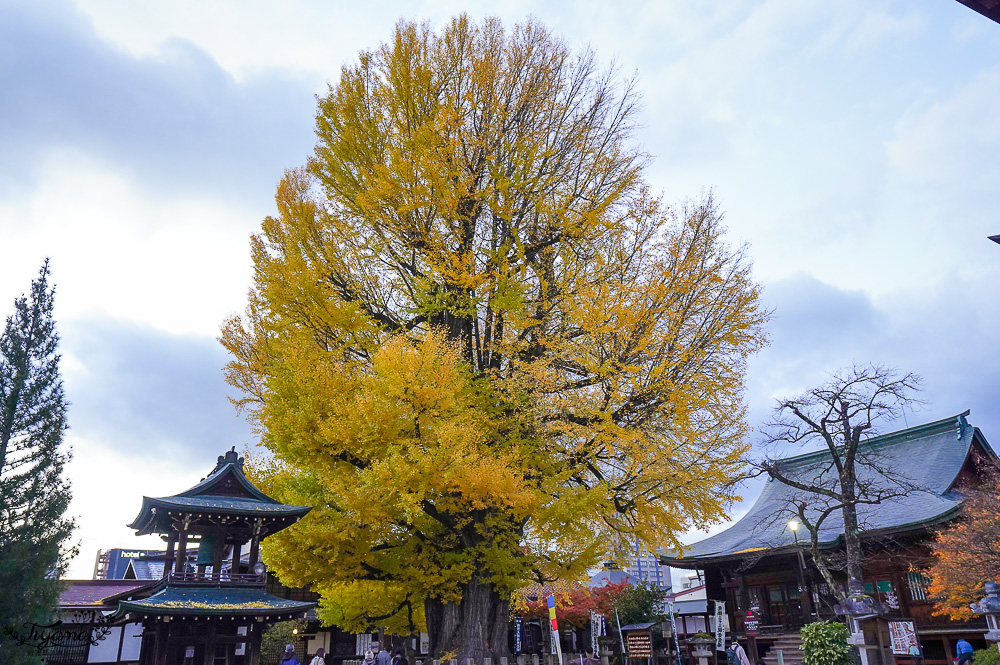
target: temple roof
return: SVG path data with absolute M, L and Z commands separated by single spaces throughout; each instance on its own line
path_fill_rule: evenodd
M 233 449 L 220 457 L 214 470 L 197 484 L 189 489 L 173 496 L 157 498 L 143 497 L 143 504 L 139 514 L 128 527 L 138 530 L 138 535 L 171 532 L 171 518 L 181 515 L 245 517 L 249 520 L 253 518 L 263 518 L 265 523 L 261 538 L 296 521 L 310 511 L 310 507 L 287 505 L 272 499 L 255 487 L 246 477 L 243 471 L 243 461 Z
M 151 580 L 161 580 L 164 576 L 165 561 L 159 560 L 132 559 L 129 562 L 124 575 L 124 579 Z
M 182 587 L 168 586 L 146 599 L 120 602 L 118 614 L 137 613 L 148 615 L 162 615 L 263 616 L 300 615 L 316 606 L 316 602 L 304 602 L 284 599 L 268 594 L 264 589 L 212 587 Z
M 891 469 L 911 486 L 919 488 L 900 498 L 889 500 L 877 505 L 858 505 L 859 524 L 864 532 L 889 533 L 922 529 L 951 518 L 960 511 L 962 497 L 955 487 L 973 449 L 990 458 L 997 458 L 980 431 L 966 421 L 967 411 L 956 416 L 869 439 L 860 445 L 857 471 L 859 482 L 879 482 L 878 471 L 862 463 L 865 457 L 881 467 Z M 768 479 L 754 504 L 741 519 L 724 531 L 688 546 L 681 557 L 674 552 L 660 552 L 665 564 L 684 567 L 698 567 L 708 562 L 739 557 L 752 552 L 793 546 L 795 536 L 786 526 L 794 516 L 789 508 L 791 500 L 802 499 L 813 505 L 821 499 L 818 495 L 794 488 L 775 479 Z M 777 464 L 779 470 L 791 480 L 805 482 L 832 473 L 830 452 L 825 450 L 782 459 Z M 844 531 L 841 511 L 837 510 L 824 521 L 819 534 L 819 543 L 822 548 L 837 547 Z M 799 539 L 807 540 L 807 533 Z
M 67 580 L 59 600 L 59 606 L 61 610 L 73 610 L 88 609 L 92 610 L 107 609 L 113 609 L 117 607 L 119 599 L 135 594 L 140 594 L 155 586 L 157 582 L 146 580 Z
M 632 585 L 638 584 L 641 580 L 619 569 L 604 569 L 590 577 L 588 584 L 590 588 L 596 588 L 611 585 L 617 585 L 626 582 Z

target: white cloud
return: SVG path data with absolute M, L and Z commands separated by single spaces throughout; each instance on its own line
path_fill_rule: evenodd
M 87 579 L 92 577 L 97 551 L 116 547 L 157 549 L 165 546 L 158 536 L 137 537 L 127 526 L 139 513 L 143 496 L 168 496 L 188 489 L 213 468 L 216 457 L 227 449 L 206 450 L 200 458 L 187 460 L 183 463 L 166 461 L 155 449 L 148 449 L 140 456 L 117 453 L 98 442 L 79 438 L 71 434 L 66 440 L 74 448 L 74 457 L 66 469 L 72 480 L 73 498 L 68 512 L 77 518 L 78 529 L 75 536 L 79 544 L 79 555 L 70 563 L 67 579 Z
M 931 102 L 924 100 L 914 105 L 901 117 L 887 146 L 887 152 L 891 165 L 903 175 L 928 184 L 961 184 L 963 188 L 988 186 L 993 192 L 1000 170 L 997 156 L 1000 152 L 1000 127 L 996 122 L 998 103 L 1000 99 L 1000 67 L 993 66 L 982 70 L 971 80 L 959 86 L 946 97 L 935 96 Z
M 65 319 L 102 315 L 141 322 L 175 333 L 193 332 L 215 335 L 224 317 L 242 309 L 251 276 L 248 260 L 248 236 L 257 229 L 265 211 L 201 197 L 164 202 L 152 200 L 134 187 L 132 180 L 110 170 L 108 165 L 75 151 L 53 151 L 46 161 L 39 185 L 22 200 L 0 200 L 0 228 L 6 240 L 0 248 L 0 303 L 7 303 L 26 290 L 31 277 L 46 256 L 52 257 L 53 281 L 58 286 L 57 315 Z

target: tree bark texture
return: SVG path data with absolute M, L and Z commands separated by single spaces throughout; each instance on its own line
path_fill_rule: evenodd
M 473 577 L 466 586 L 460 603 L 446 603 L 436 599 L 428 599 L 425 603 L 425 613 L 430 642 L 430 652 L 435 659 L 456 658 L 461 665 L 471 658 L 473 663 L 483 663 L 485 658 L 492 658 L 495 664 L 508 655 L 507 635 L 510 599 L 500 597 L 493 586 Z
M 844 521 L 845 547 L 847 558 L 847 570 L 848 578 L 863 581 L 863 569 L 864 559 L 861 546 L 857 514 L 857 504 L 853 502 L 845 502 L 842 513 Z

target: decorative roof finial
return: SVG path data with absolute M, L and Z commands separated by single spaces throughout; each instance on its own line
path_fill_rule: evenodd
M 231 450 L 226 452 L 224 455 L 217 458 L 217 465 L 213 472 L 213 474 L 219 471 L 227 464 L 235 464 L 242 470 L 243 468 L 244 460 L 235 450 L 235 446 L 232 446 Z

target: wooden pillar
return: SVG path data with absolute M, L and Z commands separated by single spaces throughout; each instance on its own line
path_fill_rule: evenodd
M 154 665 L 166 665 L 167 659 L 167 639 L 169 630 L 169 626 L 160 619 L 156 623 L 154 649 L 154 657 L 153 661 Z
M 235 659 L 236 641 L 227 641 L 225 644 L 225 665 L 235 665 Z
M 262 521 L 258 518 L 254 524 L 252 538 L 250 543 L 249 556 L 249 565 L 252 573 L 254 567 L 259 559 L 259 551 L 260 533 L 262 526 Z
M 176 538 L 177 534 L 176 530 L 171 530 L 171 531 L 168 537 L 166 555 L 162 576 L 164 579 L 168 577 L 169 573 L 173 566 L 175 557 L 174 551 Z
M 184 572 L 187 555 L 187 540 L 188 534 L 187 529 L 188 525 L 186 521 L 181 526 L 179 537 L 178 550 L 174 567 L 174 571 L 178 573 Z
M 263 623 L 257 622 L 251 622 L 248 626 L 247 645 L 246 650 L 245 665 L 258 665 L 259 654 L 263 627 Z
M 221 566 L 224 554 L 225 536 L 225 526 L 222 520 L 214 529 L 216 539 L 212 567 L 213 565 L 213 572 L 212 577 L 213 581 L 219 581 L 221 577 Z
M 239 570 L 241 553 L 241 543 L 237 541 L 233 545 L 233 552 L 231 566 L 231 577 L 235 575 L 239 574 Z
M 203 665 L 214 665 L 217 629 L 217 620 L 208 619 L 208 627 L 205 636 L 205 643 Z

